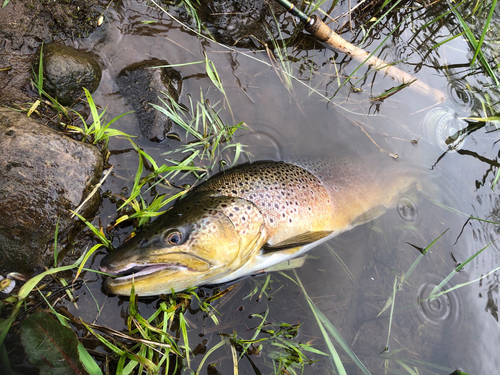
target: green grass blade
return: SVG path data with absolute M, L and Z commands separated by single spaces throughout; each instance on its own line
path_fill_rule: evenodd
M 390 350 L 389 349 L 389 344 L 391 331 L 393 318 L 394 309 L 395 301 L 395 297 L 397 289 L 397 275 L 395 275 L 395 278 L 393 286 L 392 302 L 391 307 L 389 318 L 388 336 L 386 344 L 386 351 Z
M 426 28 L 432 24 L 437 22 L 442 18 L 449 14 L 454 10 L 467 1 L 469 0 L 462 0 L 461 2 L 457 4 L 453 7 L 447 11 L 443 13 L 440 13 L 439 16 L 438 16 L 431 21 L 428 22 L 419 28 L 422 30 Z
M 166 68 L 180 67 L 198 64 L 202 64 L 207 62 L 204 60 L 200 61 L 191 62 L 175 64 L 161 65 L 149 68 L 149 69 Z
M 495 188 L 497 183 L 500 178 L 500 168 L 498 168 L 495 179 L 494 179 L 491 189 L 493 192 Z
M 490 243 L 477 252 L 466 260 L 466 261 L 457 266 L 455 270 L 458 272 L 467 264 L 471 261 L 476 257 L 490 246 L 493 242 L 490 242 Z
M 325 319 L 331 325 L 327 319 L 312 301 L 308 295 L 298 276 L 294 270 L 296 281 L 292 279 L 296 284 L 300 286 L 315 318 L 332 357 L 338 373 L 341 375 L 346 375 L 346 372 L 339 355 L 334 346 L 325 328 L 324 323 Z M 324 319 L 323 321 L 322 316 Z
M 351 359 L 365 375 L 372 375 L 369 371 L 359 359 L 346 342 L 338 331 L 333 325 L 326 317 L 317 307 L 308 295 L 298 276 L 294 270 L 295 276 L 297 280 L 289 278 L 300 286 L 316 319 L 325 339 L 328 339 L 327 344 L 329 348 L 331 354 L 337 353 L 330 340 L 328 335 L 325 330 L 326 329 L 335 339 L 338 343 L 349 356 Z M 341 362 L 340 357 L 336 354 L 337 358 L 336 362 L 334 357 L 335 363 L 339 362 L 339 366 L 343 369 L 343 366 Z M 328 344 L 329 340 L 330 344 Z
M 479 47 L 479 44 L 475 37 L 473 33 L 459 12 L 455 9 L 452 10 L 464 30 L 468 40 L 472 47 L 478 54 L 479 60 L 490 76 L 494 80 L 496 85 L 499 87 L 500 83 L 492 69 L 489 65 L 481 51 Z M 450 4 L 449 0 L 447 4 Z M 472 61 L 471 64 L 472 66 Z
M 446 233 L 449 229 L 449 228 L 447 229 L 433 241 L 422 251 L 422 254 L 425 255 L 430 248 Z
M 224 338 L 221 342 L 215 345 L 207 351 L 207 352 L 202 359 L 195 374 L 195 375 L 199 375 L 203 366 L 205 362 L 212 353 L 219 348 L 225 344 L 229 342 L 230 341 L 226 338 Z
M 357 285 L 357 282 L 354 276 L 342 259 L 328 243 L 326 243 L 326 245 L 329 251 L 334 258 L 355 285 Z
M 39 96 L 42 97 L 43 89 L 43 47 L 44 43 L 42 42 L 40 49 L 39 66 L 38 77 L 36 77 L 38 86 Z
M 458 265 L 444 280 L 439 283 L 439 285 L 435 286 L 431 293 L 429 297 L 430 300 L 434 300 L 436 297 L 438 293 L 443 287 L 445 285 L 467 264 L 475 258 L 481 253 L 489 247 L 493 242 L 492 242 L 487 245 L 478 251 L 470 257 L 464 262 Z
M 90 108 L 93 120 L 93 124 L 96 131 L 97 132 L 99 132 L 101 128 L 101 124 L 100 119 L 101 118 L 98 113 L 97 108 L 89 91 L 85 88 L 83 88 L 85 94 Z
M 81 342 L 79 342 L 77 347 L 80 360 L 85 369 L 91 375 L 101 375 L 103 374 L 101 370 L 95 361 Z
M 111 242 L 107 239 L 103 233 L 102 233 L 82 216 L 76 212 L 71 210 L 70 211 L 86 224 L 99 239 L 105 247 L 110 248 L 111 248 Z
M 60 218 L 58 217 L 55 230 L 54 247 L 54 267 L 57 267 L 57 263 L 58 253 L 57 245 L 59 226 L 59 220 Z
M 70 265 L 58 267 L 56 268 L 50 269 L 32 278 L 25 283 L 21 288 L 18 293 L 18 299 L 21 300 L 25 299 L 29 294 L 35 287 L 44 277 L 55 273 L 64 271 L 72 269 L 76 267 L 81 263 L 85 256 L 84 252 L 76 262 Z
M 100 244 L 95 244 L 90 250 L 86 252 L 84 257 L 78 268 L 77 272 L 74 278 L 73 283 L 77 279 L 82 271 L 85 264 L 90 257 L 96 250 L 102 246 L 104 245 Z
M 190 351 L 188 338 L 187 329 L 188 325 L 184 317 L 184 313 L 179 313 L 179 324 L 181 331 L 184 343 L 186 356 L 186 360 L 187 362 L 188 368 L 190 368 L 190 362 L 189 351 Z
M 494 269 L 485 274 L 480 277 L 470 281 L 460 284 L 458 284 L 444 291 L 441 291 L 433 296 L 436 298 L 440 296 L 448 293 L 452 291 L 471 284 L 479 282 L 491 274 L 495 273 L 496 271 L 500 270 L 500 267 L 498 267 Z
M 241 354 L 240 358 L 245 354 L 251 344 L 257 340 L 257 337 L 260 333 L 267 318 L 270 309 L 266 309 L 264 316 L 261 316 L 257 314 L 252 314 L 252 317 L 260 317 L 262 318 L 261 322 L 255 329 L 255 330 L 254 334 L 250 340 L 248 340 L 248 343 L 244 345 L 244 349 Z
M 435 49 L 451 41 L 464 35 L 465 33 L 465 31 L 462 32 L 458 34 L 454 35 L 453 35 L 440 42 L 436 44 L 429 48 L 431 49 Z
M 478 55 L 481 51 L 481 48 L 485 38 L 486 33 L 488 30 L 491 19 L 496 6 L 497 0 L 493 0 L 491 6 L 490 10 L 488 15 L 479 41 L 476 48 L 473 58 L 471 62 L 471 65 L 473 65 Z
M 117 209 L 120 210 L 135 199 L 140 193 L 140 191 L 141 187 L 140 182 L 142 175 L 144 163 L 143 162 L 142 156 L 139 152 L 139 160 L 138 169 L 134 178 L 134 182 L 133 187 L 129 198 Z

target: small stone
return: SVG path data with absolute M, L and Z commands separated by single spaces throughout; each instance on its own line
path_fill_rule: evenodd
M 98 58 L 94 53 L 78 50 L 72 47 L 56 43 L 43 44 L 43 88 L 48 94 L 57 99 L 60 104 L 67 106 L 72 104 L 79 98 L 84 96 L 83 88 L 87 88 L 91 94 L 98 88 L 102 76 L 102 72 L 98 62 Z M 35 65 L 39 65 L 39 53 Z M 38 73 L 38 67 L 34 70 Z

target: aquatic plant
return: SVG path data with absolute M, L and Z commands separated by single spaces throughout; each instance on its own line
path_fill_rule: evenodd
M 243 144 L 234 141 L 234 135 L 237 130 L 241 129 L 245 129 L 243 122 L 233 125 L 228 125 L 223 121 L 219 115 L 220 111 L 216 110 L 218 103 L 211 105 L 208 100 L 205 100 L 200 90 L 200 98 L 195 104 L 189 96 L 189 110 L 185 109 L 176 103 L 174 99 L 165 94 L 165 99 L 161 98 L 160 99 L 164 106 L 151 105 L 164 114 L 186 131 L 185 136 L 185 144 L 174 150 L 163 154 L 164 155 L 184 154 L 189 153 L 188 159 L 199 165 L 203 165 L 207 163 L 204 173 L 196 176 L 199 178 L 206 176 L 208 172 L 213 170 L 218 163 L 221 167 L 227 166 L 234 166 L 239 160 L 241 155 L 246 153 Z M 179 162 L 169 159 L 175 164 Z M 230 154 L 235 155 L 230 158 Z

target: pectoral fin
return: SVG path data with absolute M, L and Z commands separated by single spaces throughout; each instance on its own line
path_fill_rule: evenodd
M 292 248 L 300 247 L 314 242 L 319 240 L 331 234 L 333 231 L 317 231 L 313 232 L 306 232 L 296 236 L 289 238 L 286 240 L 272 245 L 268 244 L 264 245 L 263 249 L 266 253 L 269 252 L 283 251 Z
M 371 221 L 379 217 L 387 211 L 387 207 L 383 206 L 384 205 L 379 205 L 360 215 L 351 223 L 352 227 L 354 227 Z

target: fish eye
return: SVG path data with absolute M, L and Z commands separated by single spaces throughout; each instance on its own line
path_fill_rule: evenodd
M 171 246 L 175 246 L 180 244 L 183 240 L 183 234 L 178 230 L 171 230 L 164 234 L 163 239 L 165 243 Z

